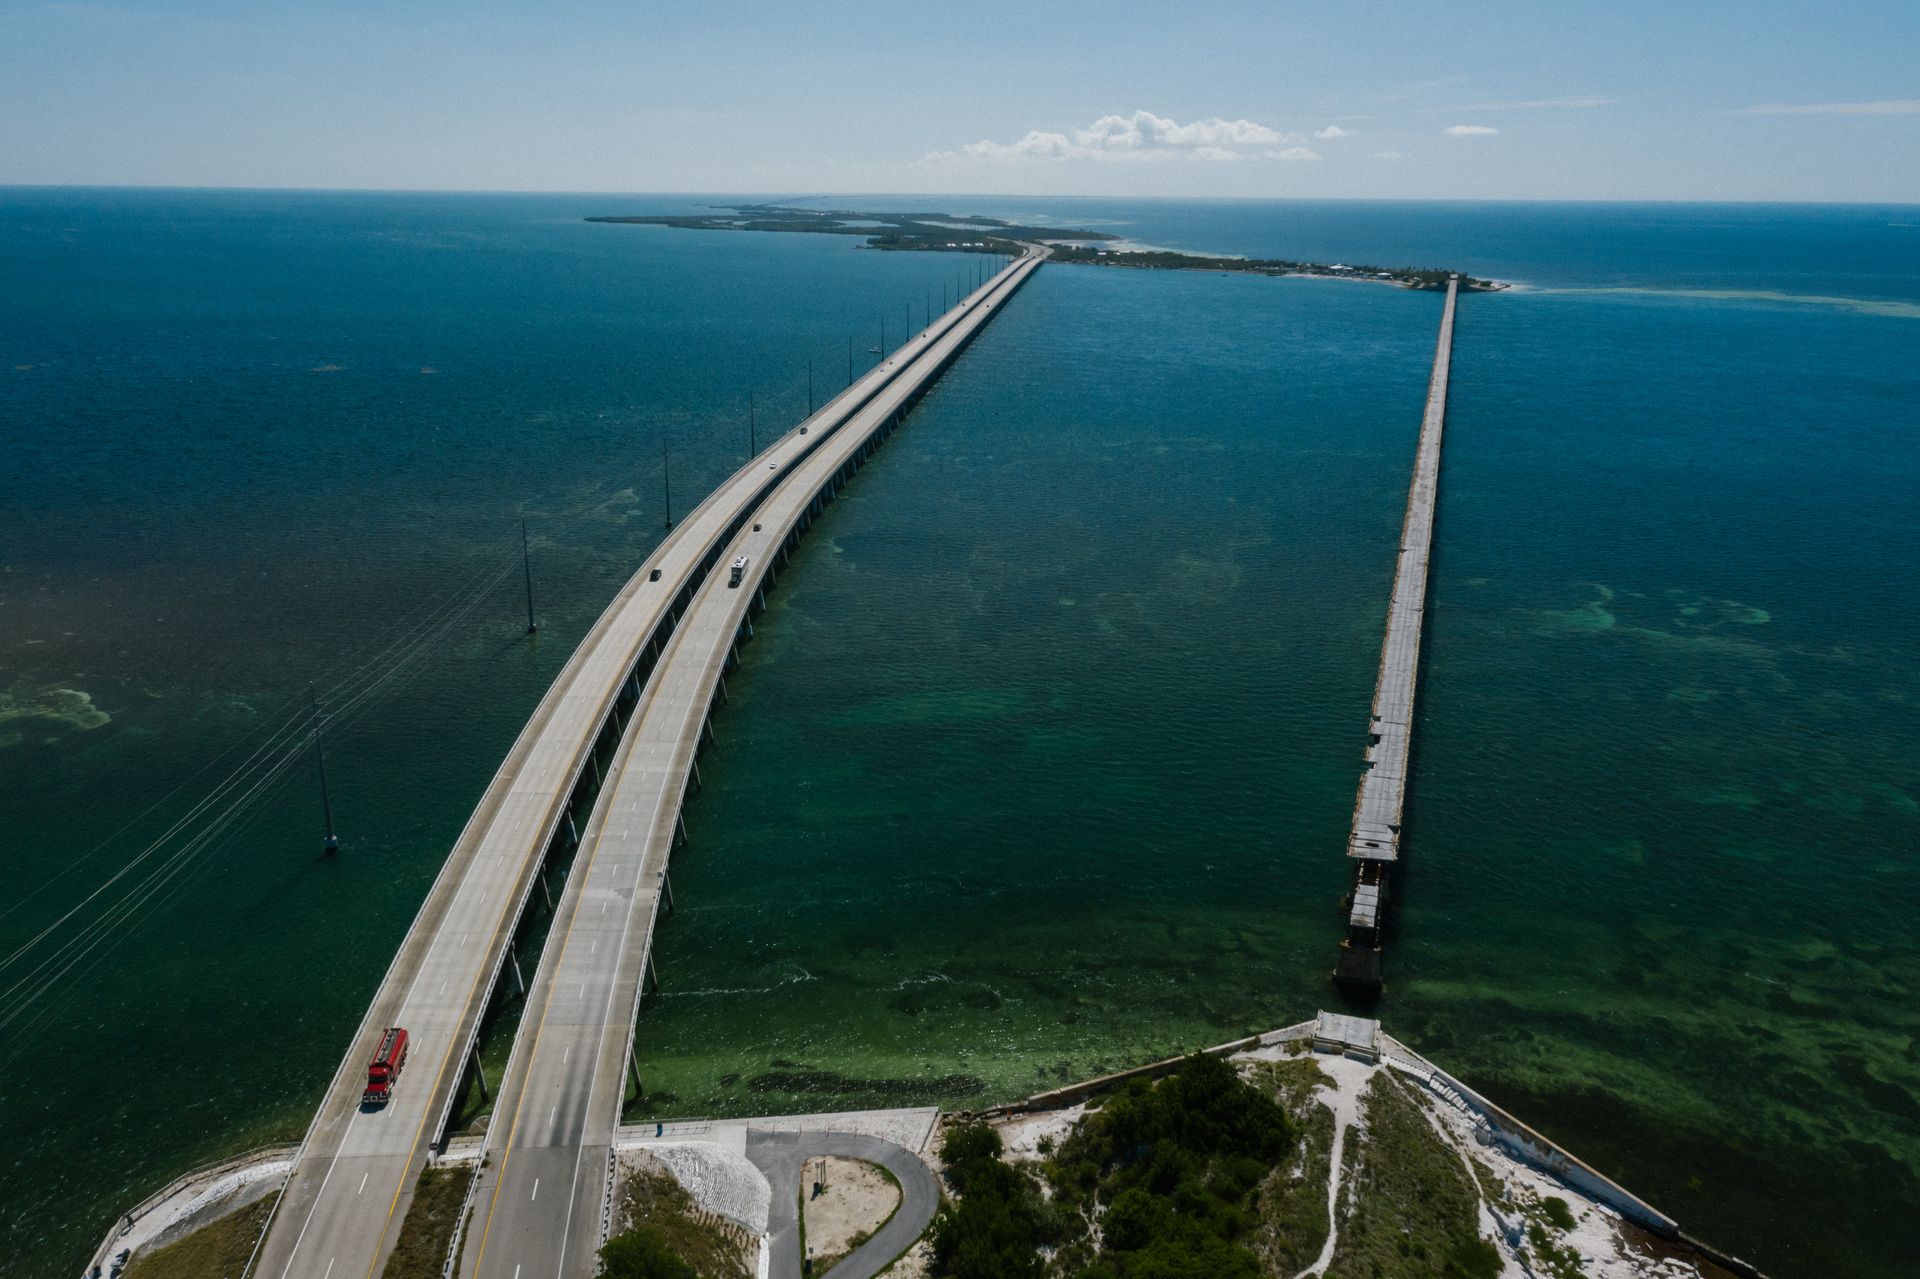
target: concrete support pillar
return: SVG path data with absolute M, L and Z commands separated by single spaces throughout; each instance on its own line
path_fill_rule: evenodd
M 477 1044 L 471 1049 L 470 1058 L 470 1063 L 479 1084 L 483 1103 L 490 1100 L 490 1092 Z
M 676 816 L 675 828 L 680 846 L 685 846 L 689 841 L 684 821 L 684 815 L 680 814 Z
M 636 1098 L 644 1095 L 641 1079 L 637 1067 L 637 1061 L 629 1048 L 626 1057 L 629 1076 L 631 1080 Z
M 655 993 L 659 993 L 660 983 L 650 947 L 646 959 L 646 971 L 650 989 Z
M 550 914 L 554 911 L 554 905 L 544 869 L 543 867 L 537 874 L 547 908 Z
M 567 815 L 567 831 L 573 847 L 578 848 L 580 841 L 573 813 L 570 810 Z
M 522 996 L 526 995 L 526 985 L 523 973 L 516 954 L 509 949 L 508 956 L 510 970 L 514 979 L 516 993 Z
M 697 761 L 697 760 L 691 762 L 695 791 L 697 794 L 704 789 L 703 783 Z
M 597 739 L 590 751 L 589 758 L 597 788 L 604 785 L 597 757 Z
M 667 872 L 662 871 L 661 876 L 664 899 L 669 914 L 673 913 L 675 909 L 674 897 L 671 885 L 670 876 Z

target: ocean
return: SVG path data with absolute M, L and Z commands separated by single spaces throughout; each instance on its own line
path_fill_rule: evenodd
M 969 262 L 816 238 L 585 224 L 586 215 L 685 211 L 730 198 L 0 189 L 0 918 L 0 1248 L 21 1275 L 70 1273 L 119 1210 L 193 1164 L 300 1132 L 438 865 L 534 702 L 665 523 L 747 457 L 750 410 L 762 441 L 826 397 L 956 285 Z M 821 204 L 1042 218 L 1198 252 L 1456 268 L 1518 287 L 1461 299 L 1399 923 L 1388 952 L 1383 1025 L 1705 1237 L 1776 1275 L 1886 1275 L 1916 1260 L 1905 1225 L 1920 1208 L 1920 779 L 1920 604 L 1920 209 L 1867 207 L 1140 201 L 865 197 Z M 900 1104 L 980 1105 L 1337 1008 L 1330 982 L 1348 821 L 1440 298 L 1358 283 L 1054 266 L 1039 271 L 819 522 L 758 623 L 706 759 L 636 1046 L 651 1114 L 691 1116 Z M 111 879 L 199 801 L 277 726 L 297 737 L 310 684 L 330 708 L 325 758 L 342 853 L 323 857 L 317 777 L 301 755 L 205 846 L 169 845 Z M 518 547 L 525 520 L 540 633 L 527 640 Z

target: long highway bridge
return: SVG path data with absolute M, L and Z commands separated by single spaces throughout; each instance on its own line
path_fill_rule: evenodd
M 610 1191 L 612 1133 L 619 1120 L 642 981 L 650 971 L 653 924 L 671 896 L 666 867 L 714 699 L 774 571 L 820 510 L 934 380 L 1049 254 L 1033 246 L 726 480 L 663 540 L 592 627 L 533 714 L 449 855 L 346 1051 L 308 1132 L 249 1274 L 277 1279 L 372 1279 L 393 1249 L 420 1173 L 446 1142 L 451 1117 L 473 1069 L 482 1019 L 502 979 L 526 992 L 526 1012 L 501 1086 L 463 1248 L 463 1275 L 540 1276 L 591 1272 Z M 550 897 L 545 867 L 575 853 L 533 984 L 527 987 L 511 944 L 533 901 Z M 409 1030 L 409 1062 L 385 1107 L 362 1108 L 366 1066 L 387 1026 Z M 747 563 L 736 586 L 729 566 L 743 556 Z

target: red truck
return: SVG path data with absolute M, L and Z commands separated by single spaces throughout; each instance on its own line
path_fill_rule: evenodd
M 381 1107 L 388 1101 L 393 1083 L 397 1078 L 405 1062 L 408 1044 L 408 1034 L 404 1028 L 393 1027 L 386 1030 L 368 1068 L 368 1083 L 363 1095 L 363 1106 Z

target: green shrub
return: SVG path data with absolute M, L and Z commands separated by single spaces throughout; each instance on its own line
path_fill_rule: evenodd
M 669 1248 L 663 1236 L 651 1227 L 642 1226 L 609 1239 L 599 1252 L 601 1279 L 698 1279 L 696 1270 Z
M 1002 1141 L 996 1131 L 981 1123 L 952 1128 L 943 1139 L 941 1152 L 948 1184 L 962 1198 L 943 1207 L 932 1225 L 933 1273 L 953 1279 L 1040 1279 L 1045 1269 L 1037 1249 L 1055 1236 L 1051 1212 L 1040 1197 L 1029 1174 L 1000 1160 Z

